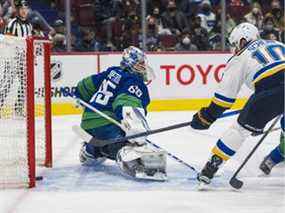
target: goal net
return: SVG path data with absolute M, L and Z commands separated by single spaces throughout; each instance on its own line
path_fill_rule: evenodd
M 0 36 L 0 188 L 31 187 L 35 187 L 36 169 L 36 165 L 52 167 L 51 132 L 51 96 L 50 73 L 50 44 L 47 40 L 31 39 L 33 38 L 25 39 L 8 36 Z

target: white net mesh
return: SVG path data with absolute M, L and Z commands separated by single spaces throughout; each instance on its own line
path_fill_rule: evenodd
M 34 152 L 29 149 L 29 140 L 27 121 L 28 117 L 27 108 L 27 84 L 29 84 L 27 76 L 27 45 L 25 39 L 3 36 L 0 39 L 0 188 L 29 186 L 31 180 L 29 176 L 31 169 L 29 167 L 30 163 L 34 158 L 28 158 L 29 152 Z M 46 134 L 45 111 L 45 93 L 43 89 L 41 95 L 35 94 L 35 132 L 36 155 L 37 163 L 42 165 L 47 161 L 46 156 Z M 45 83 L 44 78 L 44 47 L 43 42 L 34 42 L 34 49 L 33 53 L 34 57 L 34 83 L 37 88 L 44 88 Z
M 26 113 L 25 94 L 26 81 L 26 76 L 23 71 L 26 70 L 26 43 L 19 39 L 5 39 L 3 36 L 0 40 L 0 154 L 0 185 L 7 186 L 18 184 L 28 184 L 29 182 L 28 156 L 27 143 L 26 139 L 27 137 L 27 123 L 24 117 Z
M 37 164 L 42 165 L 45 163 L 46 157 L 46 147 L 45 140 L 46 136 L 45 131 L 45 95 L 44 74 L 44 50 L 43 43 L 41 42 L 35 42 L 34 45 L 34 56 L 35 54 L 34 62 L 35 76 L 33 77 L 37 80 L 35 80 L 35 88 L 40 88 L 40 89 L 36 89 L 37 93 L 35 95 L 35 128 L 36 148 L 36 158 Z M 38 93 L 39 90 L 42 92 Z

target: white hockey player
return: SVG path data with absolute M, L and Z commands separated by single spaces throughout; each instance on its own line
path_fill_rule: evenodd
M 240 113 L 239 117 L 217 142 L 213 148 L 210 158 L 198 176 L 198 181 L 205 184 L 209 184 L 220 167 L 238 151 L 245 139 L 253 133 L 262 133 L 266 124 L 275 117 L 284 113 L 284 82 L 285 60 L 285 45 L 277 41 L 260 39 L 258 29 L 253 25 L 249 23 L 242 23 L 234 28 L 229 37 L 229 43 L 233 46 L 235 54 L 227 63 L 222 80 L 209 106 L 202 109 L 194 115 L 190 126 L 195 129 L 208 129 L 213 122 L 227 109 L 231 108 L 236 99 L 238 93 L 244 83 L 255 92 L 253 93 Z

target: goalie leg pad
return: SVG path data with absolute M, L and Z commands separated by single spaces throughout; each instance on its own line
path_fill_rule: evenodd
M 101 155 L 99 150 L 98 150 L 92 145 L 85 142 L 84 141 L 80 150 L 79 157 L 80 163 L 84 166 L 96 166 L 101 164 L 107 159 Z
M 122 172 L 132 177 L 139 179 L 145 179 L 150 180 L 163 181 L 167 180 L 166 167 L 166 153 L 158 150 L 154 150 L 150 148 L 146 145 L 140 146 L 133 145 L 129 145 L 124 147 L 118 152 L 117 157 L 117 163 Z

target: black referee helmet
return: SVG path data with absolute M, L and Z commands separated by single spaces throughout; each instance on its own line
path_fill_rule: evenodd
M 29 5 L 27 0 L 15 0 L 14 3 L 16 8 L 24 7 L 28 7 Z

